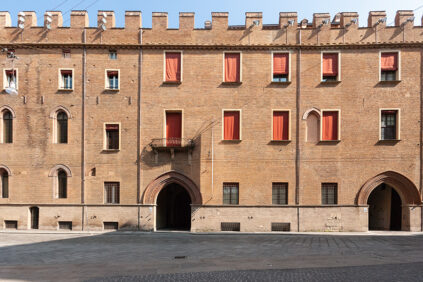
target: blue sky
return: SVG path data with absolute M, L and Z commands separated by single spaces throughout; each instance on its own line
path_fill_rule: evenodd
M 368 12 L 374 10 L 385 10 L 388 15 L 388 24 L 393 23 L 396 10 L 413 10 L 420 7 L 415 13 L 415 24 L 420 25 L 423 9 L 423 1 L 411 0 L 396 1 L 392 0 L 355 0 L 351 1 L 329 0 L 308 0 L 298 1 L 270 0 L 196 0 L 151 0 L 147 1 L 139 0 L 40 0 L 28 0 L 8 1 L 2 0 L 1 9 L 10 12 L 13 20 L 13 24 L 16 25 L 17 13 L 21 11 L 36 11 L 39 25 L 43 24 L 43 13 L 47 10 L 61 10 L 64 14 L 64 25 L 69 25 L 70 10 L 89 10 L 90 26 L 96 26 L 96 16 L 98 10 L 114 10 L 116 17 L 116 26 L 120 27 L 124 26 L 124 10 L 139 10 L 143 12 L 143 27 L 151 27 L 151 12 L 168 12 L 169 22 L 169 27 L 178 27 L 178 12 L 195 12 L 195 27 L 202 27 L 205 20 L 211 20 L 211 12 L 229 12 L 229 25 L 245 24 L 245 12 L 263 12 L 263 22 L 267 24 L 278 23 L 278 12 L 297 11 L 299 20 L 306 18 L 311 22 L 313 13 L 328 12 L 333 16 L 338 12 L 347 11 L 359 12 L 360 18 L 360 26 L 366 26 Z

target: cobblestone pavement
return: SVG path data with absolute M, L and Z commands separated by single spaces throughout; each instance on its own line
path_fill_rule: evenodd
M 72 233 L 56 234 L 18 233 L 0 233 L 0 280 L 61 281 L 182 281 L 281 281 L 358 281 L 423 281 L 423 235 L 403 236 L 364 236 L 313 234 L 209 234 L 169 233 L 134 233 L 78 234 Z

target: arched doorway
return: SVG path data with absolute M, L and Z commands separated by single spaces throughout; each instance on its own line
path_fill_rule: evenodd
M 191 200 L 190 196 L 186 190 L 180 185 L 176 183 L 172 183 L 164 187 L 160 192 L 157 198 L 156 217 L 156 229 L 159 230 L 190 230 L 191 216 Z
M 373 190 L 369 196 L 368 200 L 369 210 L 368 208 L 369 216 L 369 230 L 394 230 L 396 231 L 401 230 L 402 220 L 402 204 L 401 199 L 399 195 L 394 188 L 384 183 L 378 186 Z

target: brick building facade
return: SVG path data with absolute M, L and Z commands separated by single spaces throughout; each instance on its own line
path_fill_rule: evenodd
M 140 12 L 125 12 L 125 28 L 116 28 L 113 11 L 99 11 L 98 26 L 89 27 L 87 11 L 71 11 L 70 27 L 64 27 L 61 12 L 46 12 L 44 26 L 37 26 L 35 12 L 20 13 L 19 27 L 12 27 L 9 12 L 0 12 L 0 47 L 9 49 L 0 59 L 4 89 L 14 81 L 19 95 L 0 94 L 0 171 L 1 175 L 0 228 L 98 230 L 119 228 L 135 230 L 188 229 L 195 232 L 229 230 L 252 231 L 365 231 L 369 229 L 421 231 L 422 225 L 421 189 L 422 185 L 422 26 L 415 26 L 412 11 L 397 11 L 394 26 L 386 26 L 385 12 L 369 12 L 367 27 L 358 27 L 358 13 L 339 13 L 331 20 L 329 13 L 315 14 L 310 24 L 305 20 L 298 22 L 296 13 L 280 13 L 279 24 L 263 25 L 261 13 L 246 13 L 245 26 L 228 26 L 228 13 L 212 13 L 212 20 L 200 29 L 194 27 L 194 13 L 180 13 L 179 29 L 168 29 L 167 13 L 153 13 L 152 28 L 142 28 Z

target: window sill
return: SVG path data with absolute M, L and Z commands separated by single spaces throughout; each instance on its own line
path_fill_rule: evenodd
M 291 81 L 272 81 L 269 83 L 276 85 L 285 85 L 290 84 L 293 82 Z
M 239 139 L 231 139 L 233 140 L 222 139 L 221 142 L 224 143 L 239 143 L 243 140 Z
M 341 140 L 320 140 L 318 143 L 318 144 L 323 145 L 335 145 L 341 142 Z
M 163 81 L 163 84 L 176 85 L 178 85 L 182 83 L 182 81 Z
M 58 88 L 58 91 L 64 91 L 69 92 L 75 90 L 73 88 L 69 89 L 65 88 Z
M 243 83 L 241 81 L 237 82 L 228 82 L 224 81 L 220 84 L 225 85 L 234 85 L 235 86 L 240 85 Z
M 120 149 L 103 149 L 102 152 L 107 153 L 116 153 L 120 151 Z
M 341 80 L 337 80 L 335 81 L 321 81 L 320 83 L 324 85 L 326 84 L 331 85 L 337 84 L 341 83 Z
M 270 140 L 270 142 L 275 143 L 288 143 L 292 141 L 293 140 L 288 139 L 286 140 Z
M 400 139 L 381 139 L 379 140 L 378 140 L 377 144 L 380 145 L 384 144 L 387 145 L 389 144 L 390 145 L 398 143 L 402 140 Z
M 105 88 L 105 91 L 118 91 L 121 89 L 117 88 L 118 89 L 113 88 Z

